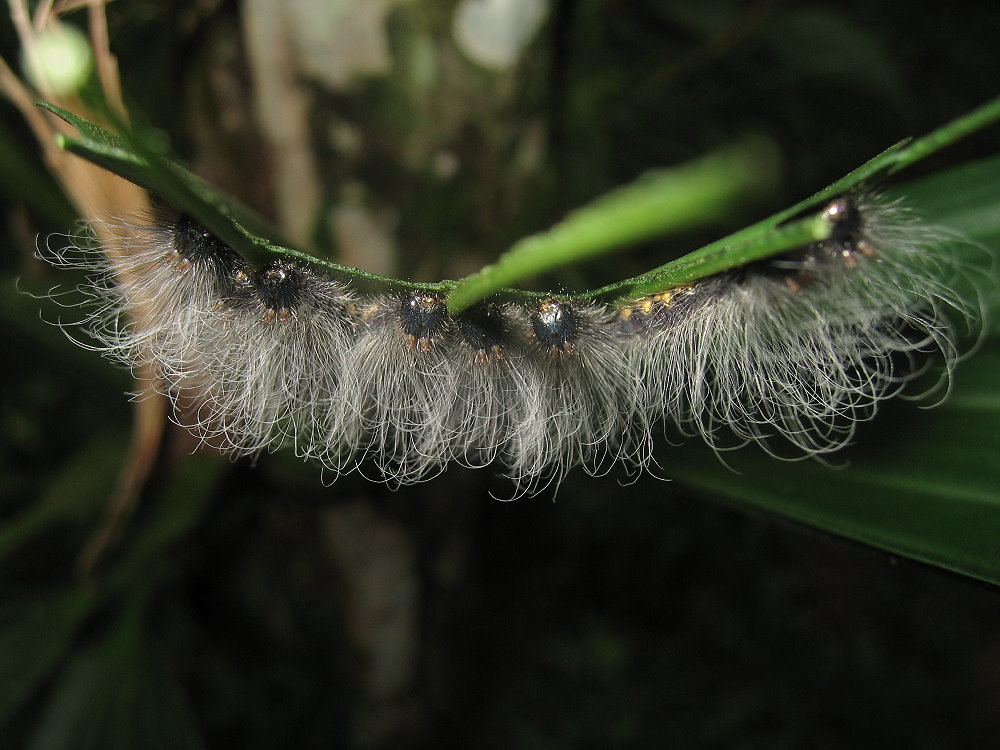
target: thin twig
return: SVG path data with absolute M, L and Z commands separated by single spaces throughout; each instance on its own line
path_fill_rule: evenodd
M 55 16 L 52 11 L 53 0 L 43 0 L 36 9 L 33 21 L 34 30 L 37 35 L 47 24 L 54 20 Z
M 127 456 L 120 470 L 116 487 L 104 509 L 102 520 L 87 542 L 77 561 L 77 569 L 83 580 L 91 582 L 98 565 L 106 553 L 120 538 L 139 501 L 140 496 L 159 455 L 166 415 L 166 400 L 157 392 L 155 374 L 152 367 L 146 362 L 137 376 L 137 383 L 141 388 L 141 396 L 133 412 L 133 427 Z
M 4 60 L 0 57 L 0 90 L 14 105 L 21 112 L 42 148 L 50 168 L 55 169 L 56 162 L 61 154 L 52 137 L 55 129 L 51 120 L 40 110 L 34 104 L 36 96 L 18 77 Z
M 22 45 L 27 44 L 33 37 L 33 30 L 27 5 L 26 0 L 8 0 L 12 22 Z
M 89 6 L 95 0 L 60 0 L 56 6 L 54 11 L 56 15 L 63 15 Z M 103 4 L 107 5 L 115 0 L 98 0 Z
M 46 163 L 81 216 L 94 216 L 148 209 L 148 197 L 142 189 L 92 164 L 61 150 L 53 137 L 58 133 L 73 134 L 73 127 L 34 106 L 40 95 L 29 86 L 0 57 L 0 90 L 22 114 L 40 145 Z M 106 507 L 103 519 L 81 553 L 77 568 L 86 578 L 91 576 L 101 558 L 118 539 L 136 505 L 158 455 L 165 422 L 166 400 L 156 392 L 153 370 L 147 365 L 137 376 L 137 389 L 146 396 L 135 408 L 129 453 L 121 469 L 116 487 Z M 110 50 L 103 0 L 73 0 L 55 5 L 48 0 L 39 5 L 33 28 L 25 0 L 8 0 L 12 21 L 27 56 L 35 55 L 35 36 L 63 12 L 80 7 L 89 8 L 90 40 L 105 98 L 109 105 L 125 118 L 117 62 Z M 107 228 L 99 224 L 94 227 L 113 267 L 117 267 L 121 245 Z M 79 99 L 54 96 L 46 90 L 45 80 L 37 82 L 43 96 L 66 108 L 94 118 Z
M 106 101 L 119 117 L 127 121 L 127 113 L 123 100 L 117 59 L 110 50 L 105 9 L 105 0 L 88 0 L 88 10 L 90 41 L 101 86 Z

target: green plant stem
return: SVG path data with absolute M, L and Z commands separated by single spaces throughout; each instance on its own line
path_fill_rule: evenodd
M 659 235 L 702 226 L 725 218 L 743 199 L 767 192 L 778 162 L 771 143 L 754 138 L 682 166 L 649 175 L 609 193 L 573 213 L 550 230 L 519 241 L 494 264 L 457 282 L 419 283 L 379 276 L 276 245 L 265 221 L 238 202 L 218 192 L 188 171 L 141 143 L 136 136 L 122 137 L 50 104 L 40 104 L 78 129 L 81 138 L 60 138 L 61 146 L 163 197 L 188 212 L 257 267 L 281 257 L 309 264 L 331 277 L 370 291 L 435 290 L 448 296 L 448 310 L 454 315 L 492 294 L 511 299 L 534 299 L 543 294 L 508 288 L 537 274 L 604 254 Z M 1000 96 L 922 138 L 896 144 L 816 194 L 753 225 L 650 272 L 578 296 L 619 301 L 657 292 L 825 238 L 827 231 L 815 216 L 793 222 L 788 221 L 862 184 L 895 172 L 1000 119 Z
M 974 132 L 1000 120 L 1000 97 L 996 97 L 972 111 L 935 130 L 929 134 L 914 141 L 898 153 L 887 171 L 891 174 L 923 159 L 941 149 L 966 137 Z
M 718 241 L 640 276 L 610 285 L 590 293 L 594 299 L 624 301 L 658 293 L 696 280 L 822 240 L 830 236 L 832 224 L 823 214 L 819 213 L 776 228 L 768 232 L 741 241 L 742 232 Z
M 610 252 L 662 234 L 695 228 L 719 221 L 732 213 L 735 207 L 766 191 L 774 179 L 776 157 L 773 145 L 755 137 L 720 150 L 685 165 L 648 174 L 576 211 L 548 231 L 522 239 L 494 263 L 458 282 L 448 301 L 449 313 L 456 314 L 492 294 L 535 275 Z

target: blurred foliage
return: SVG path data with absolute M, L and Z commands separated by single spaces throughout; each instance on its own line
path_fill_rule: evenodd
M 642 478 L 624 489 L 612 478 L 569 477 L 556 497 L 502 504 L 487 497 L 504 482 L 484 471 L 451 470 L 437 481 L 394 493 L 353 476 L 323 487 L 314 468 L 283 454 L 262 457 L 256 467 L 187 455 L 191 445 L 174 432 L 141 506 L 92 581 L 80 580 L 75 564 L 113 488 L 129 428 L 126 375 L 71 345 L 49 322 L 73 318 L 72 294 L 43 302 L 22 293 L 73 287 L 34 260 L 35 235 L 72 231 L 72 219 L 15 113 L 7 109 L 0 124 L 4 246 L 1 312 L 8 333 L 4 397 L 0 404 L 0 748 L 561 747 L 989 746 L 1000 729 L 1000 602 L 995 591 L 795 526 L 693 499 L 681 485 Z M 480 247 L 492 252 L 654 165 L 683 162 L 749 131 L 766 133 L 781 145 L 786 165 L 783 186 L 769 199 L 777 209 L 807 195 L 904 136 L 924 133 L 996 95 L 1000 11 L 993 2 L 971 2 L 951 14 L 903 3 L 817 3 L 639 0 L 560 0 L 525 61 L 527 85 L 511 107 L 545 115 L 547 156 L 530 178 L 503 192 L 504 162 L 485 164 L 451 182 L 390 161 L 391 142 L 356 169 L 393 187 L 410 267 L 425 248 Z M 215 165 L 197 105 L 209 79 L 230 71 L 210 54 L 237 36 L 239 8 L 228 2 L 128 0 L 110 6 L 113 44 L 133 107 L 192 163 Z M 763 513 L 776 513 L 760 480 L 821 498 L 827 469 L 770 463 L 757 484 L 724 468 L 702 449 L 664 450 L 664 474 L 704 474 L 723 498 L 760 494 Z M 979 367 L 957 377 L 985 397 L 924 414 L 902 405 L 884 414 L 852 456 L 949 423 L 955 432 L 971 414 L 995 413 L 995 339 Z M 683 238 L 559 278 L 567 287 L 637 273 L 718 234 Z M 999 151 L 994 128 L 913 169 L 914 177 Z M 983 495 L 993 500 L 997 435 L 970 421 L 967 439 L 981 451 Z M 245 200 L 267 211 L 267 192 L 246 178 L 246 155 L 220 183 L 246 186 Z M 332 104 L 363 112 L 366 98 L 378 103 L 379 83 L 370 81 L 358 97 L 328 96 Z M 928 463 L 918 441 L 913 455 L 900 443 L 897 457 L 903 473 Z M 884 512 L 907 514 L 907 496 L 896 482 Z M 462 133 L 463 148 L 483 150 L 489 135 L 471 127 Z M 404 46 L 406 25 L 393 16 L 391 44 Z M 5 59 L 17 59 L 10 31 L 0 33 Z

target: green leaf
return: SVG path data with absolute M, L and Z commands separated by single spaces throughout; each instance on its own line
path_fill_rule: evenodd
M 747 453 L 725 458 L 734 470 L 720 468 L 717 457 L 707 451 L 676 451 L 663 461 L 666 469 L 675 478 L 732 505 L 780 516 L 897 554 L 1000 585 L 1000 413 L 1000 398 L 995 377 L 1000 368 L 1000 339 L 994 338 L 977 358 L 977 367 L 962 369 L 948 401 L 932 410 L 923 411 L 899 405 L 864 430 L 864 442 L 832 460 L 838 469 L 813 460 L 780 464 L 766 456 Z
M 101 641 L 76 656 L 62 675 L 46 707 L 29 746 L 31 750 L 196 750 L 203 744 L 182 689 L 165 663 L 162 654 L 152 646 L 143 621 L 145 596 L 140 594 L 132 599 Z
M 38 104 L 77 128 L 81 137 L 73 138 L 60 136 L 61 147 L 136 184 L 165 199 L 181 211 L 190 215 L 257 268 L 279 258 L 296 260 L 316 267 L 331 277 L 352 281 L 360 287 L 391 288 L 450 289 L 454 283 L 418 284 L 384 277 L 326 261 L 296 250 L 281 246 L 277 230 L 247 206 L 217 190 L 197 176 L 153 150 L 141 136 L 131 134 L 127 137 L 113 133 L 74 114 L 48 103 Z
M 894 154 L 887 166 L 887 170 L 891 175 L 966 137 L 971 134 L 1000 120 L 1000 96 L 939 128 L 927 135 L 912 142 L 905 148 Z
M 95 515 L 114 487 L 125 446 L 121 436 L 108 437 L 98 436 L 84 446 L 67 464 L 60 466 L 43 496 L 12 518 L 0 524 L 0 568 L 4 560 L 54 523 L 67 518 L 76 518 L 90 514 Z
M 694 226 L 703 218 L 696 213 L 686 214 L 685 199 L 692 194 L 718 210 L 721 204 L 734 198 L 714 183 L 714 167 L 724 160 L 716 157 L 702 173 L 700 163 L 679 174 L 668 172 L 664 181 L 643 180 L 600 198 L 546 232 L 523 239 L 492 265 L 460 282 L 449 299 L 449 310 L 456 313 L 493 292 L 528 275 L 576 261 L 638 239 Z M 823 190 L 778 213 L 649 272 L 581 295 L 597 299 L 623 301 L 659 292 L 824 238 L 824 226 L 812 216 L 790 225 L 785 222 L 798 215 L 879 176 L 892 174 L 1000 118 L 1000 97 L 919 139 L 896 144 Z M 744 188 L 754 185 L 752 177 L 733 177 L 734 191 L 745 180 Z M 747 159 L 741 167 L 752 171 L 754 165 Z M 680 213 L 679 221 L 672 218 L 671 211 Z M 630 204 L 622 211 L 622 197 Z M 740 169 L 731 169 L 732 174 L 739 175 Z
M 252 233 L 251 227 L 259 233 L 275 236 L 275 232 L 251 210 L 234 199 L 224 196 L 195 175 L 155 153 L 140 137 L 127 137 L 111 132 L 68 111 L 41 101 L 40 106 L 74 126 L 81 133 L 79 138 L 59 137 L 60 146 L 174 203 L 179 209 L 192 215 L 213 233 L 251 261 L 266 262 L 268 254 L 266 243 Z
M 519 297 L 539 295 L 504 288 L 533 274 L 575 262 L 660 233 L 700 225 L 762 179 L 760 172 L 769 158 L 761 156 L 761 149 L 743 147 L 707 157 L 704 161 L 611 192 L 549 231 L 522 240 L 496 262 L 458 283 L 417 284 L 370 274 L 273 244 L 274 232 L 248 208 L 222 195 L 188 171 L 151 151 L 138 136 L 118 136 L 50 104 L 41 104 L 80 130 L 81 139 L 64 139 L 64 147 L 172 201 L 258 267 L 278 255 L 321 267 L 327 274 L 365 286 L 436 289 L 449 294 L 449 309 L 455 314 L 491 294 Z M 788 231 L 780 225 L 865 181 L 897 171 L 963 137 L 1000 119 L 999 97 L 918 140 L 899 143 L 806 200 L 679 259 L 637 277 L 621 281 L 580 296 L 607 300 L 627 299 L 664 290 L 788 249 L 791 243 L 820 228 L 810 218 Z
M 16 621 L 0 630 L 0 727 L 4 726 L 25 702 L 34 695 L 42 683 L 53 671 L 70 648 L 77 631 L 96 603 L 95 592 L 81 589 L 59 591 L 39 597 Z
M 616 189 L 574 212 L 546 232 L 528 237 L 517 243 L 494 263 L 460 281 L 448 299 L 449 312 L 456 314 L 488 296 L 534 275 L 574 263 L 664 234 L 701 227 L 729 217 L 734 207 L 747 203 L 756 195 L 768 192 L 774 181 L 778 158 L 771 142 L 751 139 L 706 155 L 691 163 L 646 174 L 631 184 Z
M 58 188 L 49 174 L 27 156 L 21 143 L 0 123 L 0 188 L 9 195 L 24 201 L 33 211 L 55 225 L 70 226 L 75 218 L 75 212 L 66 197 Z

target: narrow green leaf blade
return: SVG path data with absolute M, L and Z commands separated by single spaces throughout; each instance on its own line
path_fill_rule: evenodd
M 61 108 L 43 102 L 38 105 L 62 119 L 80 131 L 80 138 L 60 137 L 60 146 L 166 199 L 195 218 L 220 238 L 252 262 L 265 263 L 272 252 L 267 237 L 276 238 L 276 230 L 246 206 L 216 190 L 192 173 L 144 146 L 138 136 L 128 138 L 105 129 Z
M 574 212 L 547 231 L 524 238 L 492 264 L 458 282 L 448 301 L 449 311 L 454 315 L 490 295 L 534 275 L 588 259 L 659 235 L 703 226 L 727 217 L 735 206 L 747 203 L 755 196 L 769 191 L 774 181 L 777 159 L 774 147 L 766 140 L 750 139 L 714 152 L 687 164 L 646 174 L 628 185 L 615 189 Z
M 278 231 L 268 222 L 247 206 L 216 189 L 183 167 L 144 145 L 139 135 L 126 139 L 56 106 L 43 102 L 39 105 L 73 125 L 82 134 L 77 138 L 62 137 L 59 142 L 63 148 L 165 199 L 182 211 L 189 214 L 255 266 L 260 267 L 277 258 L 285 258 L 314 266 L 332 277 L 351 281 L 363 288 L 416 288 L 449 291 L 455 282 L 413 283 L 381 276 L 331 262 L 282 245 Z

